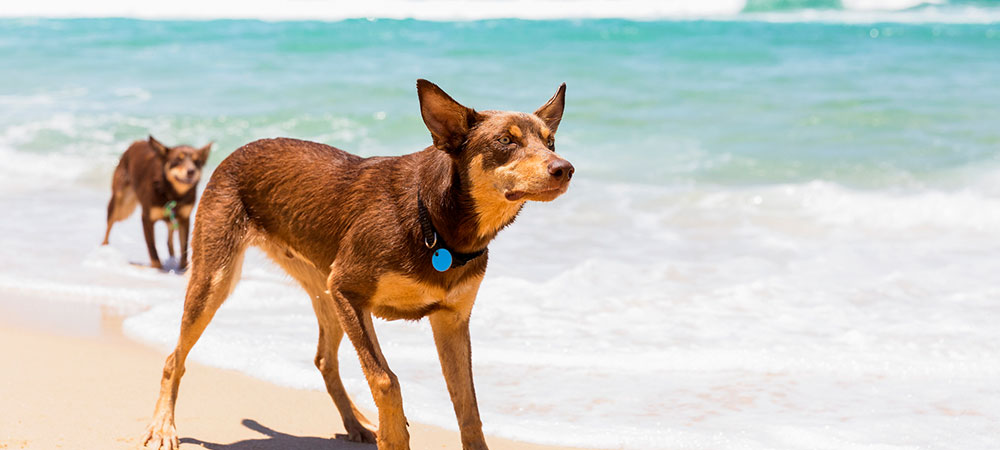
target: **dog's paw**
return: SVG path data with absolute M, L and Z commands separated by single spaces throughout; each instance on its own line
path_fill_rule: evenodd
M 356 422 L 353 424 L 345 424 L 348 440 L 354 442 L 376 444 L 376 439 L 377 431 L 374 427 Z
M 179 447 L 179 442 L 174 424 L 170 421 L 154 419 L 148 428 L 142 440 L 142 448 L 156 450 L 177 450 Z

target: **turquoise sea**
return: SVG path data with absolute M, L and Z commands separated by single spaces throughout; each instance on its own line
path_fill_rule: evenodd
M 491 266 L 473 317 L 473 357 L 486 432 L 526 440 L 602 448 L 797 449 L 989 449 L 1000 440 L 1000 172 L 1000 4 L 985 1 L 911 2 L 897 10 L 850 8 L 854 1 L 751 1 L 731 13 L 616 18 L 427 20 L 369 19 L 272 21 L 252 19 L 0 18 L 0 212 L 0 296 L 36 297 L 62 304 L 96 304 L 125 313 L 125 334 L 164 349 L 174 345 L 185 279 L 133 267 L 147 258 L 137 219 L 116 226 L 110 247 L 100 247 L 111 172 L 128 143 L 151 134 L 168 144 L 216 142 L 208 170 L 241 145 L 260 138 L 287 136 L 326 143 L 363 155 L 397 155 L 421 150 L 431 142 L 418 111 L 414 80 L 426 77 L 471 108 L 534 111 L 565 81 L 568 101 L 558 138 L 560 152 L 578 169 L 569 193 L 551 204 L 531 205 L 491 248 Z M 191 355 L 195 359 L 294 387 L 323 390 L 312 362 L 317 327 L 305 294 L 258 253 L 245 264 L 244 280 Z M 427 323 L 378 323 L 387 357 L 403 383 L 406 412 L 412 420 L 456 427 Z M 370 395 L 351 352 L 343 351 L 345 379 L 356 400 L 371 407 Z

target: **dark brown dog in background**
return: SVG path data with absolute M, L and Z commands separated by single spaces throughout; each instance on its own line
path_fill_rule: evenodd
M 169 148 L 149 135 L 148 140 L 135 141 L 123 154 L 113 176 L 112 193 L 107 212 L 107 229 L 102 245 L 107 245 L 113 223 L 129 218 L 138 203 L 142 208 L 142 220 L 144 235 L 152 267 L 162 268 L 156 249 L 154 235 L 154 224 L 162 219 L 168 223 L 168 250 L 170 257 L 174 257 L 174 233 L 179 234 L 180 246 L 179 270 L 186 269 L 190 215 L 196 200 L 196 188 L 201 176 L 202 169 L 209 155 L 211 143 L 199 149 L 183 145 Z
M 459 423 L 463 449 L 486 449 L 472 378 L 469 319 L 487 264 L 486 247 L 500 230 L 512 222 L 527 200 L 551 201 L 566 191 L 575 168 L 555 152 L 555 136 L 564 108 L 565 85 L 533 114 L 499 111 L 476 111 L 459 104 L 437 86 L 425 80 L 417 80 L 421 114 L 435 144 L 422 151 L 398 157 L 362 158 L 323 144 L 289 139 L 259 140 L 236 150 L 213 173 L 200 204 L 192 244 L 192 264 L 177 347 L 165 362 L 155 414 L 142 442 L 156 448 L 177 449 L 174 409 L 186 357 L 238 280 L 246 247 L 258 246 L 300 283 L 310 297 L 320 327 L 316 363 L 352 441 L 376 442 L 381 450 L 409 449 L 409 438 L 398 381 L 381 352 L 371 316 L 392 320 L 429 318 L 446 383 Z M 355 408 L 340 379 L 337 352 L 345 332 L 356 350 L 378 410 L 378 430 Z M 448 264 L 438 258 L 446 252 L 453 256 Z

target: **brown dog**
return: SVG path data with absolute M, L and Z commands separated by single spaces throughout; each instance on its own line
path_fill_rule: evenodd
M 172 449 L 178 445 L 174 422 L 174 408 L 186 356 L 238 280 L 245 249 L 252 244 L 261 248 L 303 286 L 310 297 L 320 325 L 316 362 L 351 440 L 377 443 L 381 450 L 410 448 L 399 383 L 382 354 L 372 324 L 372 315 L 389 320 L 429 318 L 448 388 L 460 426 L 464 449 L 486 449 L 473 385 L 470 352 L 469 316 L 487 265 L 487 246 L 499 230 L 511 223 L 527 200 L 551 201 L 567 190 L 574 167 L 554 152 L 554 136 L 563 113 L 565 85 L 534 114 L 474 110 L 461 105 L 432 83 L 418 79 L 417 88 L 423 118 L 435 145 L 406 156 L 362 158 L 322 144 L 289 139 L 259 140 L 237 150 L 217 167 L 204 193 L 194 230 L 192 265 L 177 348 L 166 360 L 154 417 L 142 443 Z M 345 331 L 355 348 L 378 409 L 378 430 L 355 408 L 339 377 L 337 351 Z
M 202 169 L 209 155 L 211 143 L 200 149 L 184 146 L 168 148 L 149 135 L 147 141 L 135 141 L 123 154 L 113 176 L 111 200 L 108 205 L 106 233 L 102 245 L 107 245 L 113 223 L 129 218 L 138 203 L 142 206 L 142 219 L 143 229 L 152 268 L 162 268 L 155 245 L 154 234 L 154 224 L 161 220 L 168 222 L 168 250 L 170 257 L 174 256 L 174 232 L 178 232 L 180 240 L 180 256 L 179 269 L 183 270 L 186 266 L 190 214 L 196 200 L 196 188 L 201 176 Z

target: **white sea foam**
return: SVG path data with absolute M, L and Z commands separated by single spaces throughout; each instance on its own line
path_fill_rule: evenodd
M 48 0 L 29 4 L 11 5 L 0 14 L 10 17 L 128 17 L 151 18 L 254 18 L 268 20 L 321 19 L 332 20 L 369 17 L 384 18 L 413 18 L 431 20 L 460 20 L 515 17 L 532 19 L 567 18 L 631 17 L 636 18 L 719 15 L 739 13 L 745 5 L 745 0 L 725 0 L 660 2 L 643 0 L 612 1 L 608 0 L 554 1 L 501 0 L 467 1 L 452 0 L 361 2 L 318 2 L 306 0 L 296 0 L 281 2 L 260 2 L 252 4 L 233 1 L 221 1 L 208 3 L 183 0 L 167 3 L 138 3 L 121 0 L 105 0 L 85 4 L 60 0 Z
M 171 129 L 169 119 L 161 116 L 143 117 L 118 113 L 87 113 L 58 110 L 50 115 L 15 117 L 0 128 L 0 157 L 6 162 L 4 176 L 0 180 L 0 194 L 54 188 L 69 189 L 81 185 L 92 187 L 109 186 L 110 177 L 117 164 L 121 154 L 133 141 L 147 133 Z M 196 144 L 211 141 L 207 136 L 217 133 L 212 120 L 203 120 L 187 125 L 183 134 L 156 134 L 166 142 Z M 28 96 L 10 96 L 5 99 L 10 105 L 27 104 L 48 106 L 54 103 L 65 104 L 65 110 L 75 110 L 74 98 L 84 90 L 70 90 L 50 95 Z M 147 90 L 135 88 L 119 88 L 112 92 L 123 103 L 142 103 L 151 97 Z M 264 129 L 274 135 L 282 134 L 280 125 Z M 239 136 L 239 131 L 230 126 L 222 129 L 228 134 Z
M 694 0 L 672 1 L 628 0 L 547 0 L 539 1 L 517 0 L 423 0 L 396 0 L 377 2 L 320 2 L 300 0 L 249 3 L 230 0 L 205 3 L 192 0 L 180 0 L 172 2 L 136 2 L 124 0 L 102 0 L 98 2 L 79 2 L 63 0 L 45 0 L 6 5 L 0 12 L 0 17 L 128 17 L 148 19 L 214 19 L 221 18 L 275 20 L 339 20 L 353 18 L 374 18 L 438 20 L 474 20 L 499 18 L 550 19 L 620 18 L 644 20 L 669 19 L 719 19 L 760 20 L 778 22 L 836 22 L 859 23 L 890 22 L 939 23 L 1000 23 L 1000 9 L 974 6 L 951 6 L 944 0 L 844 0 L 840 9 L 797 9 L 741 14 L 747 6 L 746 0 Z
M 117 158 L 112 149 L 122 151 L 127 144 L 116 142 L 114 135 L 99 124 L 100 118 L 82 118 L 70 113 L 61 112 L 42 119 L 24 119 L 10 123 L 0 130 L 0 156 L 5 162 L 5 176 L 0 179 L 0 194 L 28 190 L 36 190 L 48 187 L 68 188 L 79 182 L 93 179 L 100 171 L 101 184 L 106 184 Z M 47 104 L 80 95 L 78 90 L 71 94 L 63 93 L 39 96 L 9 97 L 8 102 L 15 105 L 22 102 L 41 103 Z
M 741 20 L 780 23 L 797 23 L 801 22 L 859 24 L 892 23 L 919 24 L 991 24 L 1000 23 L 1000 8 L 985 8 L 973 6 L 928 6 L 919 8 L 899 10 L 889 10 L 874 8 L 867 8 L 836 10 L 807 9 L 775 12 L 757 12 L 718 18 L 725 20 Z
M 84 158 L 78 158 L 61 154 L 30 154 L 22 152 L 13 151 L 0 147 L 0 159 L 4 160 L 8 169 L 0 180 L 0 190 L 7 192 L 16 192 L 22 190 L 32 190 L 44 187 L 60 186 L 65 187 L 69 186 L 80 178 L 86 173 L 88 165 Z
M 948 4 L 948 0 L 841 0 L 841 5 L 844 9 L 853 10 L 868 10 L 891 11 L 910 9 L 920 6 L 933 5 L 944 5 Z

